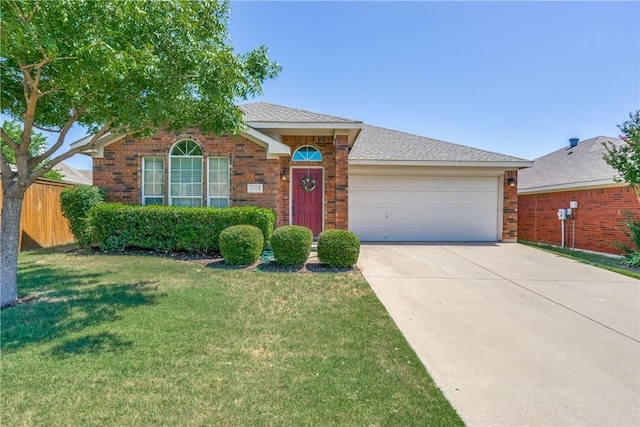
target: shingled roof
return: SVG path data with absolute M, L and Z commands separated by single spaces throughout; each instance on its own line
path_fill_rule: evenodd
M 519 193 L 523 193 L 539 191 L 610 185 L 615 184 L 616 171 L 602 159 L 606 151 L 602 143 L 608 140 L 617 146 L 623 143 L 622 139 L 600 136 L 579 142 L 577 146 L 573 147 L 567 146 L 534 160 L 534 167 L 520 171 L 518 177 L 518 187 Z
M 322 114 L 283 106 L 264 102 L 258 102 L 254 103 L 244 104 L 239 106 L 240 110 L 244 113 L 244 118 L 246 122 L 268 122 L 291 123 L 361 123 L 361 121 L 353 120 L 335 116 Z
M 353 164 L 374 164 L 388 162 L 397 164 L 410 162 L 425 164 L 443 164 L 464 163 L 478 165 L 488 165 L 498 163 L 502 165 L 509 164 L 515 167 L 527 167 L 531 165 L 530 161 L 515 157 L 447 142 L 398 131 L 364 124 L 360 121 L 336 116 L 317 113 L 264 102 L 258 102 L 238 106 L 244 114 L 245 122 L 250 126 L 273 128 L 273 124 L 283 124 L 289 127 L 313 124 L 324 127 L 351 128 L 355 139 L 349 157 L 349 162 Z
M 362 129 L 354 144 L 349 157 L 349 161 L 400 161 L 457 162 L 529 162 L 524 159 L 447 142 L 398 131 L 369 125 L 363 125 Z

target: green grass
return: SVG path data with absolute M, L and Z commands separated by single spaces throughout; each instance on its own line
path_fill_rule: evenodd
M 40 250 L 20 255 L 19 292 L 26 302 L 1 311 L 2 356 L 0 417 L 3 425 L 185 425 L 258 426 L 283 425 L 434 426 L 463 425 L 460 419 L 441 393 L 359 272 L 283 273 L 208 268 L 196 262 L 149 256 L 88 255 Z
M 585 252 L 577 250 L 565 249 L 549 245 L 545 245 L 528 242 L 518 242 L 526 245 L 561 255 L 574 260 L 605 269 L 631 277 L 640 279 L 640 269 L 627 267 L 623 264 L 624 260 L 623 258 L 608 256 L 595 253 Z

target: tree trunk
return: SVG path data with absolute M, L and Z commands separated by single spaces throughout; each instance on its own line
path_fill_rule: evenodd
M 24 194 L 24 190 L 17 192 L 20 194 L 7 194 L 10 192 L 4 191 L 3 196 L 2 210 L 0 218 L 0 309 L 17 302 L 17 265 L 19 248 L 20 226 L 20 221 Z

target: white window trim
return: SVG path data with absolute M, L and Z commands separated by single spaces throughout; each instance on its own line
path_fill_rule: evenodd
M 211 198 L 222 199 L 226 197 L 216 196 L 212 196 L 209 194 L 210 178 L 209 174 L 210 170 L 209 166 L 212 159 L 227 159 L 227 169 L 228 195 L 226 196 L 227 202 L 227 207 L 231 207 L 231 158 L 224 156 L 211 156 L 207 158 L 206 166 L 207 164 L 206 173 L 206 206 L 211 207 Z
M 291 158 L 293 162 L 305 162 L 303 163 L 310 162 L 318 162 L 318 163 L 323 161 L 324 157 L 321 151 L 317 147 L 310 145 L 306 145 L 299 147 L 295 150 L 294 151 Z M 294 158 L 299 151 L 304 148 L 311 148 L 317 151 L 317 152 L 320 156 L 320 160 L 295 160 Z
M 165 156 L 142 156 L 142 176 L 141 201 L 142 205 L 146 205 L 146 198 L 162 198 L 162 204 L 164 204 L 165 200 L 166 185 L 165 184 L 166 174 L 165 163 Z M 145 173 L 146 169 L 145 168 L 147 158 L 161 159 L 163 168 L 163 179 L 162 183 L 163 187 L 163 191 L 161 196 L 147 196 L 145 193 Z
M 168 178 L 167 193 L 168 203 L 170 206 L 174 206 L 173 201 L 174 197 L 172 195 L 172 181 L 171 177 L 172 173 L 172 161 L 173 157 L 181 158 L 190 158 L 201 159 L 201 167 L 202 179 L 200 183 L 203 187 L 205 185 L 204 182 L 205 174 L 204 159 L 205 159 L 204 155 L 194 156 L 185 156 L 181 155 L 175 156 L 172 153 L 175 146 L 181 142 L 186 140 L 190 140 L 196 143 L 200 148 L 201 152 L 203 151 L 201 146 L 196 140 L 188 138 L 184 138 L 175 142 L 171 147 L 169 151 L 169 159 L 168 166 L 169 168 L 167 172 Z M 176 197 L 174 198 L 193 199 L 200 199 L 200 204 L 195 207 L 203 207 L 203 202 L 202 198 L 206 191 L 202 190 L 200 196 L 184 196 Z

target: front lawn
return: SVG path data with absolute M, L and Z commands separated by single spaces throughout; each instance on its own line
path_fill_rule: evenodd
M 439 390 L 359 272 L 291 273 L 210 268 L 198 262 L 143 255 L 89 255 L 43 250 L 20 254 L 19 289 L 23 303 L 1 311 L 2 363 L 1 367 L 0 416 L 3 425 L 210 425 L 233 426 L 276 425 L 446 426 L 463 424 Z

